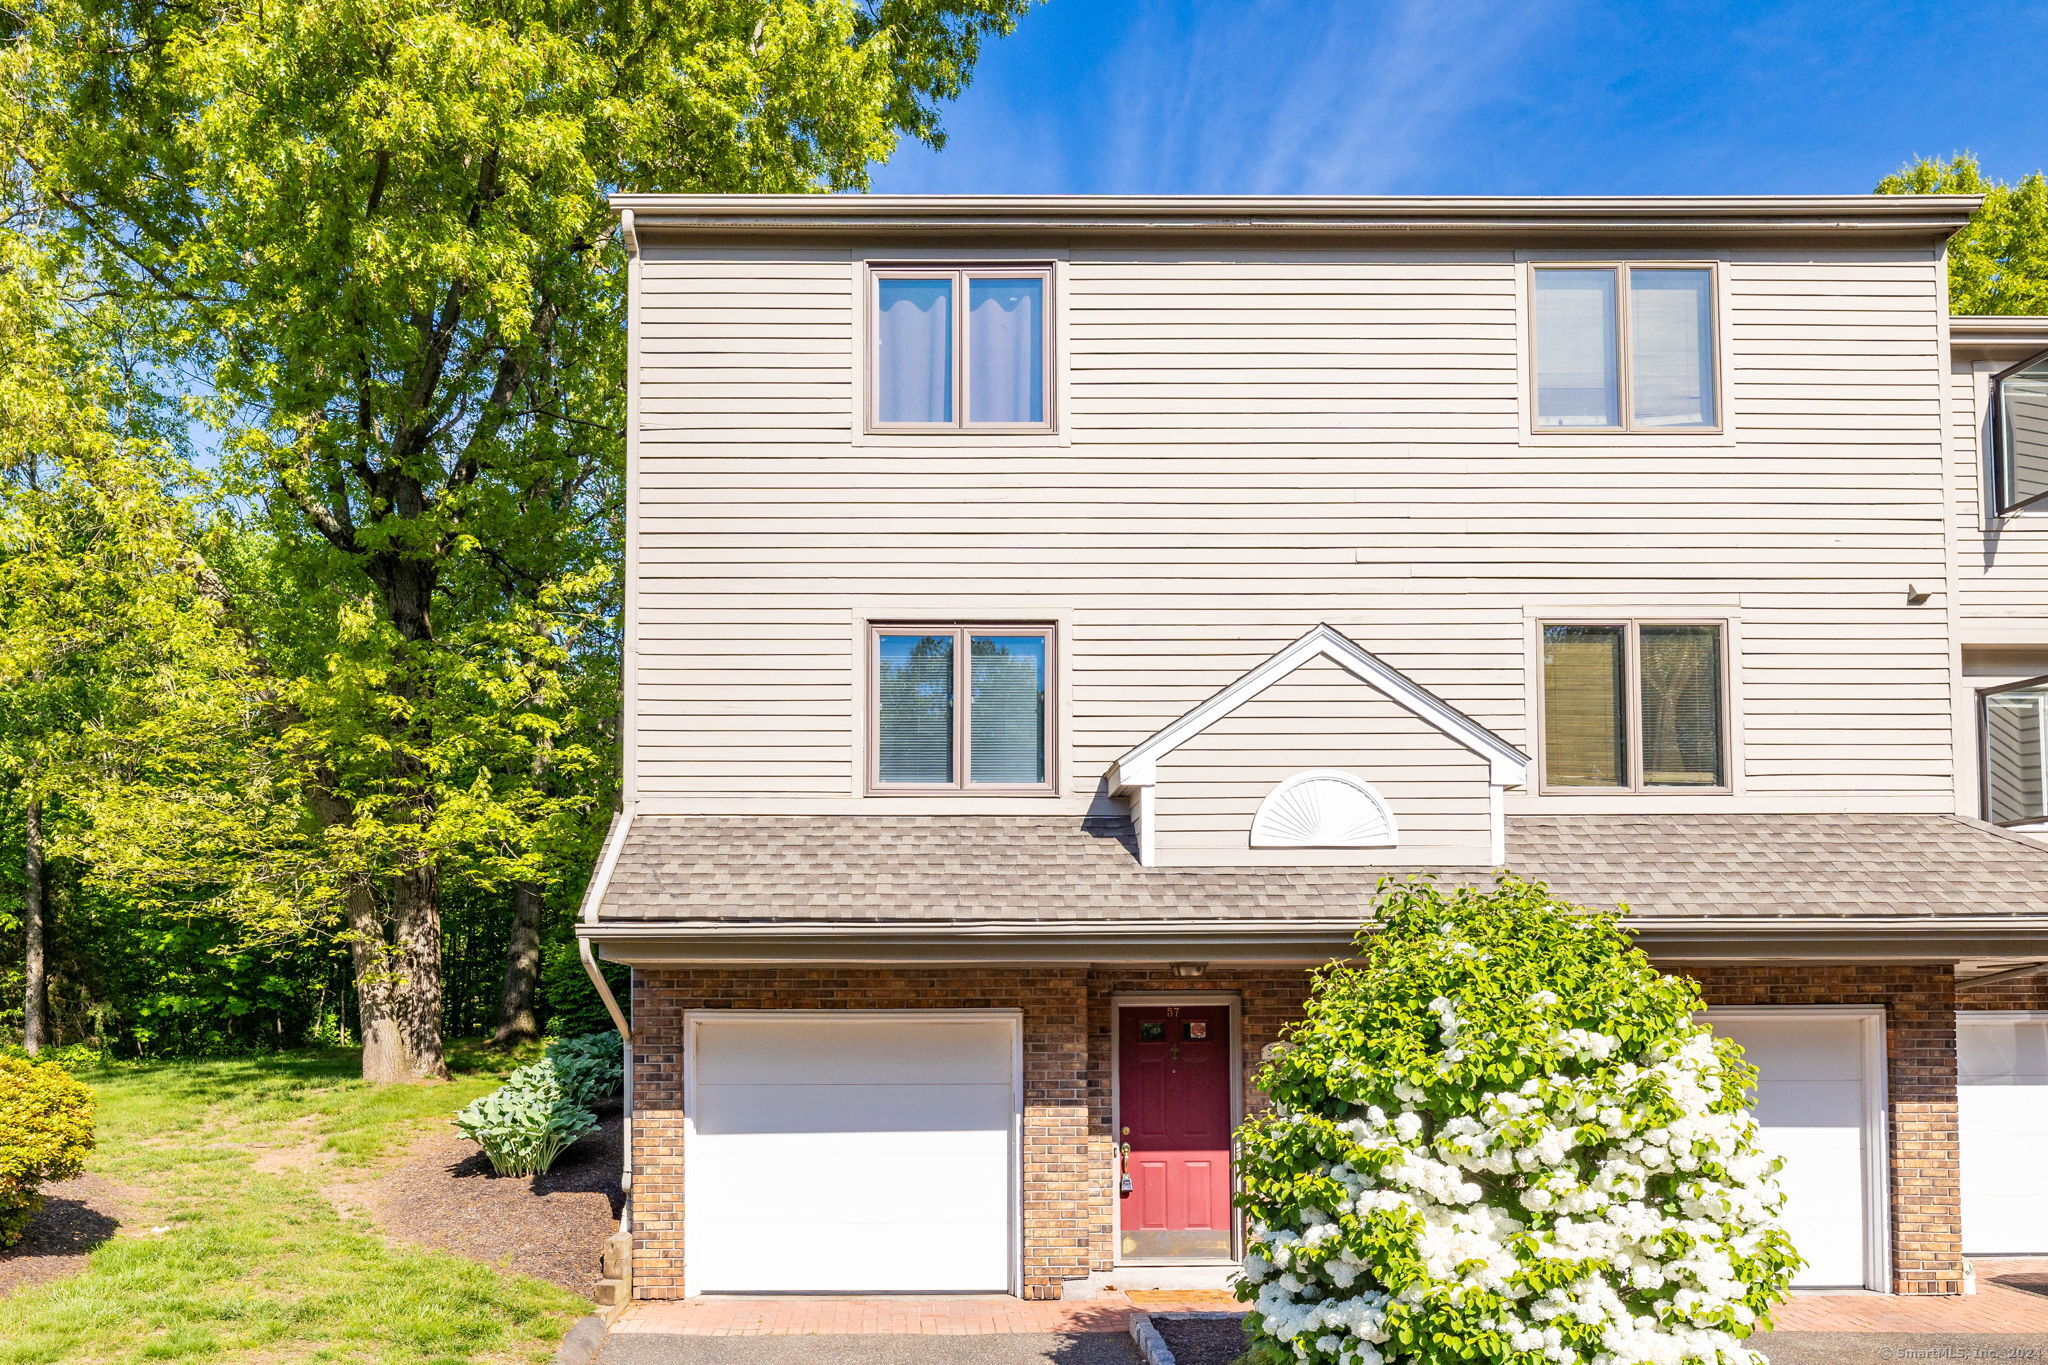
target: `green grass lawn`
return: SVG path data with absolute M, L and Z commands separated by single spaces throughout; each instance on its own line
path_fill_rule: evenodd
M 321 1191 L 323 1184 L 373 1162 L 496 1085 L 511 1061 L 460 1048 L 450 1062 L 457 1076 L 450 1084 L 367 1087 L 358 1080 L 355 1054 L 335 1052 L 237 1060 L 118 1065 L 80 1072 L 99 1096 L 98 1148 L 87 1168 L 129 1187 L 140 1208 L 118 1236 L 96 1249 L 84 1274 L 0 1299 L 0 1365 L 154 1362 L 417 1362 L 546 1361 L 568 1323 L 591 1308 L 587 1300 L 544 1282 L 442 1253 L 391 1245 L 361 1219 L 344 1220 Z M 264 1173 L 255 1166 L 265 1151 L 304 1148 L 312 1143 L 332 1155 L 320 1168 Z

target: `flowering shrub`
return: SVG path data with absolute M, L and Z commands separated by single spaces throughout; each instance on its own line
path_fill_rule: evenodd
M 460 1132 L 480 1145 L 498 1175 L 532 1176 L 549 1170 L 563 1150 L 597 1126 L 596 1118 L 574 1098 L 560 1068 L 548 1058 L 517 1069 L 498 1090 L 471 1103 L 455 1115 L 454 1122 Z
M 1776 1220 L 1783 1199 L 1743 1101 L 1753 1074 L 1736 1047 L 1693 1020 L 1702 1003 L 1691 981 L 1659 973 L 1628 940 L 1614 917 L 1561 905 L 1541 886 L 1503 877 L 1492 889 L 1444 891 L 1425 881 L 1390 884 L 1376 905 L 1377 932 L 1361 933 L 1362 967 L 1332 965 L 1318 975 L 1304 1020 L 1258 1079 L 1275 1108 L 1243 1128 L 1242 1187 L 1250 1234 L 1239 1296 L 1251 1300 L 1249 1360 L 1263 1365 L 1500 1362 L 1504 1365 L 1762 1365 L 1764 1357 L 1740 1345 L 1786 1290 L 1798 1257 Z
M 86 1086 L 59 1065 L 0 1056 L 0 1250 L 18 1241 L 43 1202 L 38 1187 L 46 1182 L 75 1176 L 93 1147 L 94 1098 Z

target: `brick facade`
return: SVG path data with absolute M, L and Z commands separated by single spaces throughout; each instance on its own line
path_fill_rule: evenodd
M 1299 968 L 1219 969 L 1188 979 L 1161 969 L 1000 967 L 966 968 L 800 968 L 641 970 L 634 974 L 634 1293 L 640 1298 L 676 1298 L 683 1293 L 682 1013 L 693 1008 L 1010 1008 L 1022 1011 L 1024 1058 L 1023 1181 L 1023 1293 L 1029 1299 L 1059 1298 L 1064 1281 L 1113 1268 L 1116 1248 L 1116 1146 L 1111 1111 L 1112 1001 L 1122 993 L 1199 992 L 1231 996 L 1238 1008 L 1246 1112 L 1255 1112 L 1261 1100 L 1250 1084 L 1264 1050 L 1300 1015 L 1309 973 Z M 1956 1293 L 1960 1288 L 1960 1202 L 1957 1155 L 1953 973 L 1946 966 L 1797 965 L 1684 967 L 1716 1005 L 1875 1004 L 1887 1009 L 1895 1291 L 1916 1294 Z
M 672 1299 L 684 1293 L 682 1013 L 697 1008 L 826 1009 L 1005 1008 L 1023 1012 L 1023 1293 L 1026 1298 L 1058 1298 L 1062 1280 L 1087 1274 L 1099 1199 L 1091 1173 L 1087 1121 L 1086 970 L 1022 968 L 757 969 L 635 970 L 633 990 L 635 1049 L 633 1140 L 634 1293 L 637 1298 Z
M 2048 1010 L 2048 974 L 2010 980 L 1978 988 L 1957 990 L 1957 1009 L 1967 1011 L 1989 1011 Z
M 1902 1294 L 1952 1294 L 1961 1292 L 1961 1218 L 1955 1028 L 1956 997 L 1953 969 L 1944 965 L 1801 965 L 1672 967 L 1697 979 L 1710 1004 L 1731 1006 L 1880 1005 L 1886 1008 L 1888 1146 L 1891 1181 L 1893 1291 Z

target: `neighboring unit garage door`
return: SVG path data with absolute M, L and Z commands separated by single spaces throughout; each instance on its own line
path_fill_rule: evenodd
M 700 1012 L 686 1016 L 685 1281 L 690 1292 L 1004 1291 L 1010 1288 L 1019 1026 L 1015 1015 L 966 1011 Z
M 1766 1149 L 1785 1159 L 1780 1179 L 1787 1193 L 1785 1225 L 1807 1265 L 1794 1282 L 1802 1287 L 1883 1287 L 1868 1260 L 1870 1208 L 1881 1203 L 1870 1197 L 1879 1137 L 1870 1130 L 1873 1114 L 1880 1113 L 1881 1077 L 1872 1074 L 1881 1064 L 1881 1017 L 1819 1010 L 1750 1011 L 1709 1010 L 1709 1020 L 1717 1032 L 1738 1042 L 1760 1074 L 1755 1108 Z
M 1959 1112 L 1963 1250 L 1967 1254 L 2039 1254 L 2048 1250 L 2048 1092 L 2048 1016 L 2008 1012 L 1958 1013 Z

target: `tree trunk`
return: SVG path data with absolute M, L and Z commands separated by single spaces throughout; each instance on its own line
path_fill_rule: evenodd
M 46 947 L 46 920 L 47 892 L 42 825 L 41 800 L 32 798 L 25 805 L 25 873 L 24 918 L 25 952 L 24 1050 L 33 1056 L 50 1042 L 49 1034 Z
M 440 929 L 438 907 L 438 870 L 424 858 L 393 881 L 391 926 L 389 933 L 373 887 L 365 880 L 349 887 L 344 904 L 358 1007 L 363 1079 L 376 1085 L 447 1077 L 441 1037 Z M 308 790 L 309 802 L 325 827 L 347 826 L 356 818 L 350 802 L 315 783 Z
M 534 883 L 523 881 L 513 884 L 511 896 L 513 913 L 494 1044 L 506 1048 L 536 1038 L 539 1032 L 535 1012 L 541 958 L 540 933 L 544 902 L 542 889 Z

